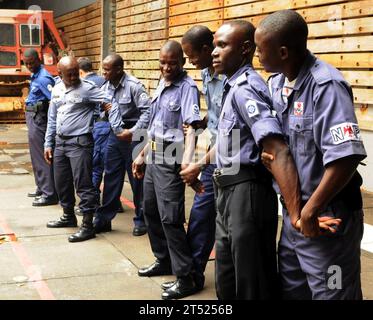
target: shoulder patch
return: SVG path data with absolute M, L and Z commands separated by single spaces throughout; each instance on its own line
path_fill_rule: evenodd
M 142 94 L 141 92 L 139 99 L 141 101 L 145 101 L 149 99 L 147 98 L 149 98 L 147 93 L 143 92 Z
M 330 132 L 333 142 L 333 144 L 337 145 L 347 141 L 360 141 L 362 140 L 359 127 L 358 124 L 347 122 L 346 122 L 334 126 L 330 128 Z
M 193 114 L 198 115 L 199 115 L 200 109 L 198 105 L 196 104 L 194 104 L 193 107 Z
M 53 88 L 54 87 L 50 84 L 48 84 L 47 87 L 48 91 L 50 91 L 51 92 Z
M 257 106 L 257 102 L 254 100 L 248 100 L 245 106 L 246 108 L 246 110 L 250 118 L 255 116 L 259 114 L 259 110 Z

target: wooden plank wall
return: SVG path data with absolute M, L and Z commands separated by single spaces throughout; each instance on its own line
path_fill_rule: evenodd
M 160 47 L 168 38 L 168 0 L 117 0 L 116 25 L 116 51 L 124 58 L 126 71 L 141 80 L 147 88 L 151 95 L 157 86 L 160 77 L 158 60 Z
M 294 9 L 304 17 L 309 26 L 309 47 L 316 55 L 340 69 L 353 88 L 359 121 L 363 129 L 373 130 L 373 7 L 372 0 L 217 0 L 117 0 L 116 21 L 116 50 L 125 60 L 125 70 L 142 80 L 152 95 L 159 80 L 158 57 L 160 47 L 168 38 L 180 40 L 185 31 L 195 24 L 204 24 L 214 31 L 225 21 L 236 19 L 246 19 L 256 25 L 265 16 L 275 11 L 283 9 Z M 88 55 L 96 61 L 100 62 L 100 0 L 97 3 L 56 19 L 57 25 L 65 27 L 77 56 Z M 193 78 L 201 85 L 200 73 L 187 62 L 186 67 Z M 256 58 L 253 64 L 265 78 L 269 76 L 260 67 Z
M 99 71 L 101 63 L 102 30 L 101 11 L 101 0 L 95 3 L 77 10 L 55 18 L 55 21 L 57 28 L 64 27 L 66 33 L 69 39 L 70 45 L 76 57 L 80 57 L 84 56 L 88 57 L 92 60 L 94 68 Z

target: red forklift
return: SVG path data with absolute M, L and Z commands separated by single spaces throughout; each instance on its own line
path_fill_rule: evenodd
M 22 59 L 24 51 L 30 48 L 36 49 L 46 70 L 54 76 L 58 76 L 57 65 L 59 57 L 66 48 L 54 23 L 52 11 L 5 10 L 0 10 L 0 123 L 23 123 L 25 119 L 24 111 L 25 103 L 29 90 L 29 83 L 30 73 L 24 64 Z

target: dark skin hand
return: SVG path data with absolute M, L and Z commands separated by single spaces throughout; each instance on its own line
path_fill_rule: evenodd
M 112 106 L 111 103 L 102 103 L 102 107 L 101 105 L 103 111 L 108 112 L 109 112 Z
M 124 129 L 121 133 L 116 135 L 116 136 L 119 140 L 128 142 L 132 142 L 132 138 L 133 136 L 132 131 L 131 133 L 129 129 Z
M 341 224 L 342 220 L 327 216 L 323 217 L 318 217 L 322 210 L 318 210 L 315 208 L 323 208 L 343 187 L 347 183 L 354 173 L 359 162 L 358 160 L 346 158 L 336 161 L 337 162 L 342 161 L 343 164 L 339 163 L 337 165 L 338 169 L 337 170 L 334 163 L 326 169 L 322 180 L 312 196 L 308 201 L 301 211 L 300 217 L 295 223 L 295 228 L 307 237 L 315 237 L 321 235 L 327 231 L 332 233 L 336 233 L 336 228 Z M 263 152 L 261 156 L 262 161 L 269 171 L 271 171 L 271 165 L 275 158 L 275 156 L 267 152 Z M 349 171 L 344 169 L 349 166 Z M 345 173 L 342 176 L 340 170 Z M 339 186 L 338 183 L 342 183 Z
M 147 144 L 132 163 L 132 172 L 135 179 L 143 179 L 145 172 L 145 157 L 148 151 L 149 145 Z
M 335 196 L 347 184 L 354 174 L 359 163 L 359 160 L 354 157 L 347 157 L 335 161 L 329 164 L 326 168 L 320 183 L 304 207 L 301 212 L 301 232 L 307 237 L 316 237 L 321 234 L 320 229 L 318 226 L 318 218 L 322 211 L 326 206 Z
M 51 148 L 48 148 L 44 150 L 44 158 L 49 165 L 51 165 L 52 164 L 53 152 Z

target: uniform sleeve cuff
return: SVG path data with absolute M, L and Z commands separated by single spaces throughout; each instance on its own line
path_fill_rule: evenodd
M 121 134 L 124 130 L 123 128 L 119 127 L 117 128 L 113 128 L 113 131 L 115 135 Z
M 129 132 L 134 133 L 138 128 L 137 123 L 136 125 L 129 129 Z
M 336 160 L 350 156 L 353 156 L 360 157 L 360 161 L 367 157 L 367 155 L 364 147 L 362 143 L 358 141 L 353 141 L 346 143 L 342 143 L 334 147 L 329 149 L 324 153 L 323 158 L 323 162 L 324 166 Z
M 199 115 L 195 115 L 197 116 L 190 117 L 184 120 L 184 124 L 185 123 L 189 125 L 196 121 L 200 121 L 201 119 Z
M 283 136 L 283 133 L 276 118 L 265 118 L 267 119 L 262 119 L 255 122 L 252 127 L 251 130 L 254 138 L 257 144 L 258 146 L 264 138 L 270 135 L 279 135 Z

